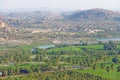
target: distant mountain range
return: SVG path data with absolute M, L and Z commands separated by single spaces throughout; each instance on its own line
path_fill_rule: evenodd
M 11 26 L 16 26 L 20 25 L 19 26 L 35 24 L 39 24 L 51 22 L 58 21 L 82 21 L 80 20 L 87 21 L 102 21 L 100 20 L 105 21 L 120 21 L 120 12 L 118 12 L 102 9 L 89 9 L 91 10 L 73 11 L 65 11 L 67 12 L 63 11 L 65 12 L 56 13 L 48 11 L 38 11 L 26 12 L 22 12 L 8 13 L 0 12 L 0 20 L 1 20 L 7 23 Z

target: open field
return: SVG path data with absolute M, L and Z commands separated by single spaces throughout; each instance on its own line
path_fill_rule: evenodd
M 120 78 L 120 72 L 115 72 L 117 71 L 112 70 L 108 72 L 107 72 L 104 70 L 99 68 L 95 70 L 94 70 L 90 68 L 89 69 L 81 70 L 76 70 L 76 72 L 85 73 L 87 73 L 92 74 L 97 76 L 101 76 L 105 78 L 109 78 L 111 80 L 119 80 Z
M 112 80 L 119 80 L 120 76 L 120 72 L 118 71 L 118 67 L 120 63 L 120 61 L 114 62 L 113 63 L 113 58 L 120 60 L 119 50 L 119 46 L 117 50 L 104 50 L 104 45 L 95 44 L 81 45 L 70 45 L 62 46 L 64 45 L 56 46 L 51 48 L 45 49 L 38 49 L 37 53 L 34 53 L 30 52 L 32 48 L 35 48 L 39 46 L 45 46 L 43 44 L 39 45 L 40 44 L 33 44 L 31 45 L 21 45 L 14 47 L 14 50 L 15 50 L 14 53 L 8 53 L 7 55 L 3 56 L 2 54 L 3 58 L 1 56 L 1 65 L 4 64 L 4 65 L 0 67 L 3 69 L 3 72 L 7 70 L 10 70 L 14 72 L 14 75 L 17 74 L 28 74 L 32 72 L 32 71 L 35 72 L 41 71 L 40 72 L 48 71 L 52 71 L 61 70 L 65 69 L 65 71 L 71 70 L 82 74 L 86 74 L 88 73 L 95 76 L 99 76 L 103 78 L 106 78 Z M 13 73 L 7 75 L 10 75 L 8 76 L 13 75 Z M 13 49 L 13 48 L 10 48 L 6 47 L 9 49 Z M 112 54 L 109 52 L 113 52 Z M 3 66 L 6 65 L 8 66 Z M 17 55 L 16 53 L 17 51 Z M 17 69 L 17 73 L 16 71 Z

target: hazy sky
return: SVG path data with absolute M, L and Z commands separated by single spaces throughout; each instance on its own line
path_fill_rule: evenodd
M 23 9 L 39 10 L 44 8 L 51 9 L 62 9 L 77 10 L 81 10 L 95 8 L 102 8 L 111 10 L 120 11 L 120 0 L 0 0 L 0 11 L 4 11 L 2 10 L 7 11 L 7 10 L 11 11 Z

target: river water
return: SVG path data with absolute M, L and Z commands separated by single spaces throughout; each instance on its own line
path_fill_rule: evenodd
M 95 40 L 100 41 L 120 41 L 120 38 L 98 38 Z

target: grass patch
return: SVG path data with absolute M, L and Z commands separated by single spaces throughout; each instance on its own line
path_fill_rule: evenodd
M 48 49 L 47 52 L 50 53 L 61 53 L 64 52 L 62 53 L 66 52 L 68 53 L 75 52 L 82 52 L 82 49 L 78 46 L 65 46 L 67 47 L 56 48 Z
M 80 46 L 80 48 L 84 48 L 91 49 L 99 50 L 103 50 L 103 45 L 89 45 L 85 46 Z
M 91 68 L 87 68 L 89 69 L 81 70 L 74 70 L 81 73 L 87 73 L 92 74 L 98 76 L 104 77 L 105 78 L 109 78 L 111 80 L 120 80 L 120 72 L 115 71 L 111 70 L 108 72 L 106 70 L 98 68 L 99 69 L 94 70 Z

